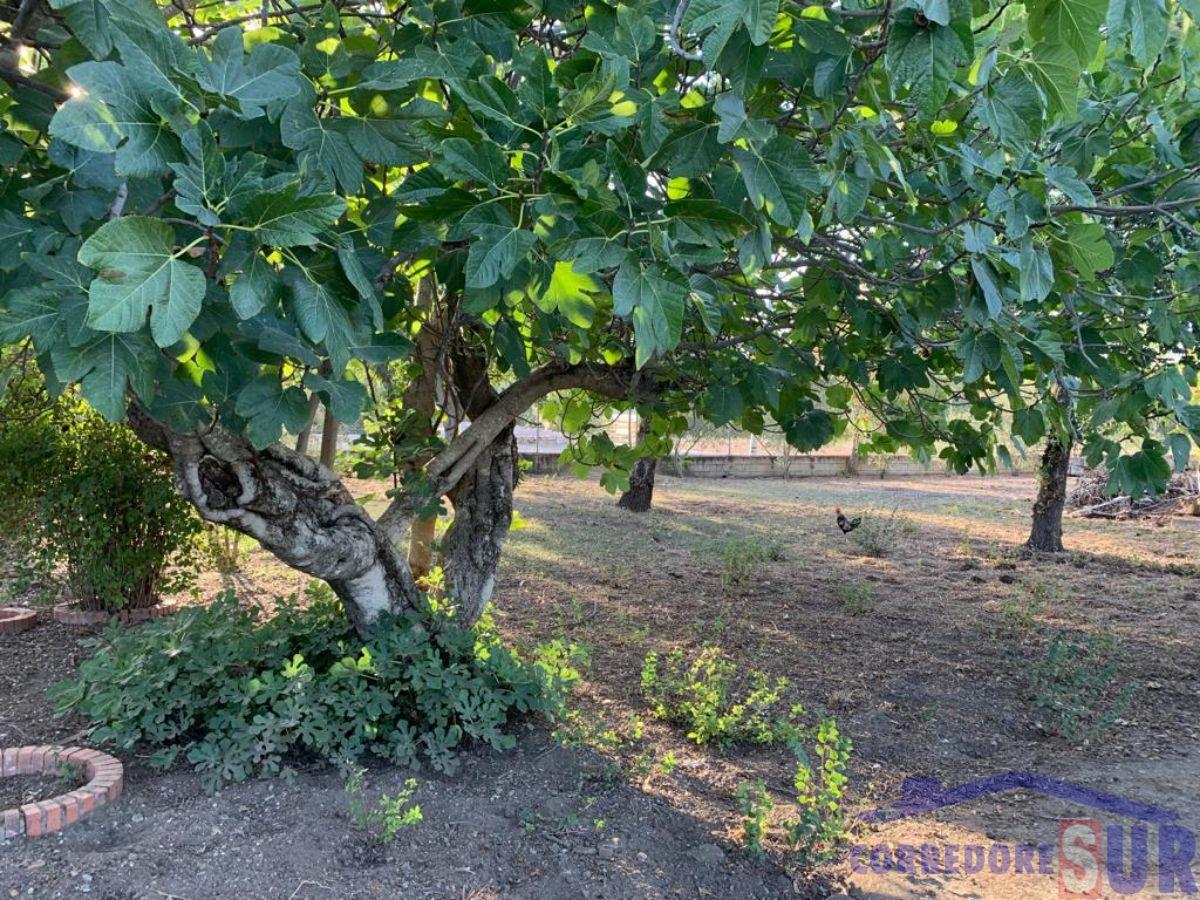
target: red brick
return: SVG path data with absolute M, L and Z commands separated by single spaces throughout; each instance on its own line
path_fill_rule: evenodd
M 103 758 L 104 755 L 95 750 L 83 748 L 68 748 L 68 752 L 65 757 L 72 762 L 82 766 L 91 761 Z
M 3 776 L 10 776 L 18 774 L 17 760 L 18 756 L 19 748 L 6 748 L 3 752 L 2 769 L 0 772 Z
M 65 796 L 73 799 L 79 809 L 80 817 L 82 818 L 90 815 L 93 810 L 95 805 L 93 795 L 87 791 L 82 789 L 78 789 Z
M 57 801 L 53 800 L 42 801 L 38 804 L 44 811 L 46 832 L 51 833 L 61 830 L 64 824 L 62 808 Z
M 63 804 L 74 805 L 77 809 L 81 819 L 85 817 L 86 813 L 83 807 L 81 793 L 77 790 L 75 790 L 63 795 L 59 799 L 65 803 Z
M 78 748 L 65 748 L 58 753 L 56 757 L 56 765 L 60 767 L 68 767 L 74 774 L 86 777 L 86 759 L 81 755 L 86 752 Z
M 97 808 L 105 805 L 108 801 L 108 793 L 107 788 L 89 785 L 82 789 L 91 795 L 93 799 L 93 808 Z
M 19 808 L 23 818 L 25 834 L 30 837 L 38 837 L 45 834 L 44 815 L 41 807 L 37 804 L 27 804 Z
M 52 774 L 52 770 L 47 763 L 47 758 L 53 748 L 48 745 L 40 745 L 33 748 L 32 763 L 36 767 L 35 772 L 44 772 Z
M 66 764 L 64 757 L 68 753 L 70 748 L 66 748 L 59 745 L 55 745 L 48 748 L 44 755 L 43 762 L 44 770 L 48 773 L 56 773 L 59 767 Z
M 0 634 L 17 634 L 28 630 L 36 625 L 38 620 L 36 611 L 22 608 L 10 607 L 0 608 Z
M 97 773 L 88 783 L 92 786 L 107 789 L 120 782 L 122 777 L 120 772 L 114 772 L 110 771 Z
M 23 747 L 19 748 L 18 759 L 17 774 L 36 774 L 38 770 L 34 768 L 32 762 L 34 747 Z

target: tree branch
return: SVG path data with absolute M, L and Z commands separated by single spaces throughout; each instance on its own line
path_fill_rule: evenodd
M 540 398 L 557 391 L 579 389 L 614 399 L 626 399 L 645 391 L 652 394 L 651 378 L 640 372 L 641 385 L 636 384 L 639 375 L 631 367 L 588 364 L 569 365 L 552 362 L 502 391 L 491 404 L 472 419 L 471 424 L 428 464 L 425 470 L 432 482 L 435 496 L 442 496 L 450 492 L 470 469 L 480 454 Z M 420 498 L 402 494 L 394 500 L 377 521 L 385 533 L 398 541 Z
M 1056 205 L 1049 207 L 1049 211 L 1053 214 L 1079 212 L 1103 217 L 1114 218 L 1133 215 L 1152 214 L 1166 215 L 1171 210 L 1189 207 L 1200 203 L 1200 196 L 1185 199 L 1137 205 L 1113 206 L 1077 205 L 1078 204 Z
M 671 22 L 666 34 L 666 41 L 671 50 L 683 59 L 690 61 L 701 61 L 703 57 L 702 52 L 684 50 L 678 39 L 684 15 L 688 6 L 689 0 L 679 0 Z
M 60 103 L 70 99 L 68 94 L 52 86 L 31 78 L 12 68 L 0 66 L 0 79 L 15 87 L 28 88 L 44 94 L 50 97 L 56 102 Z

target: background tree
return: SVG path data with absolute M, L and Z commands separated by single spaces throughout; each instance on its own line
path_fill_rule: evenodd
M 1055 392 L 1056 406 L 1052 408 L 1057 415 L 1045 440 L 1038 470 L 1038 492 L 1033 506 L 1031 528 L 1026 544 L 1032 550 L 1055 553 L 1063 552 L 1062 535 L 1063 531 L 1062 520 L 1066 502 L 1070 463 L 1077 427 L 1073 411 L 1073 400 L 1068 385 L 1064 383 Z
M 442 543 L 448 588 L 469 623 L 489 600 L 512 506 L 514 419 L 541 398 L 563 391 L 564 418 L 584 424 L 594 401 L 619 409 L 654 401 L 676 434 L 691 412 L 756 433 L 770 416 L 801 451 L 836 438 L 855 399 L 885 423 L 868 451 L 913 447 L 962 471 L 999 453 L 998 427 L 1010 413 L 1023 439 L 1040 439 L 1054 387 L 1065 374 L 1079 379 L 1078 413 L 1087 423 L 1119 422 L 1136 436 L 1169 417 L 1175 463 L 1186 459 L 1200 416 L 1192 404 L 1200 119 L 1195 111 L 1196 31 L 1188 5 L 1096 0 L 929 0 L 824 6 L 786 0 L 601 3 L 346 2 L 299 5 L 252 2 L 157 7 L 149 0 L 24 0 L 7 4 L 0 143 L 0 341 L 31 342 L 49 380 L 77 384 L 93 406 L 171 454 L 180 490 L 205 518 L 250 534 L 287 564 L 329 582 L 359 626 L 419 600 L 401 543 L 413 518 L 427 518 L 448 499 L 455 515 Z M 338 422 L 356 421 L 369 402 L 363 369 L 399 358 L 443 386 L 435 418 L 453 407 L 471 424 L 446 441 L 418 407 L 393 420 L 400 480 L 386 512 L 373 520 L 329 469 L 277 443 L 283 430 L 301 431 L 314 392 Z M 1097 435 L 1083 449 L 1124 487 L 1152 487 L 1169 475 L 1165 444 L 1148 438 L 1135 450 Z M 579 451 L 613 468 L 607 484 L 621 488 L 639 453 L 595 432 Z M 416 347 L 436 329 L 435 372 Z M 945 419 L 949 399 L 967 404 L 970 418 Z M 430 304 L 414 301 L 415 284 L 431 282 Z
M 629 474 L 629 487 L 623 491 L 618 501 L 618 506 L 633 512 L 648 512 L 652 504 L 658 457 L 654 455 L 646 455 L 637 460 Z M 652 432 L 649 419 L 642 417 L 639 422 L 637 440 L 639 446 L 645 445 Z

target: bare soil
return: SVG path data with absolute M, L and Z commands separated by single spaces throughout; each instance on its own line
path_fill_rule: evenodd
M 1066 521 L 1067 555 L 1041 558 L 1021 553 L 1036 484 L 1029 478 L 818 479 L 791 481 L 680 480 L 662 476 L 651 514 L 627 514 L 593 481 L 536 477 L 521 484 L 516 503 L 525 527 L 513 532 L 496 597 L 496 621 L 513 640 L 528 643 L 556 637 L 593 648 L 566 749 L 541 727 L 525 729 L 516 752 L 471 754 L 455 778 L 381 768 L 370 775 L 368 791 L 391 793 L 415 773 L 424 820 L 385 848 L 352 827 L 340 778 L 330 770 L 303 770 L 293 783 L 251 782 L 207 798 L 186 767 L 158 776 L 127 755 L 126 793 L 118 804 L 55 838 L 0 848 L 0 895 L 54 897 L 87 893 L 107 898 L 310 897 L 754 897 L 803 896 L 1040 898 L 1059 896 L 1053 874 L 939 874 L 853 871 L 847 856 L 804 874 L 777 838 L 761 862 L 740 850 L 736 789 L 742 781 L 762 779 L 777 797 L 776 819 L 785 816 L 794 762 L 786 750 L 718 751 L 694 746 L 673 726 L 649 720 L 638 672 L 647 652 L 717 643 L 741 666 L 789 677 L 791 699 L 836 716 L 855 744 L 850 800 L 855 813 L 896 801 L 902 779 L 921 775 L 951 785 L 1012 770 L 1029 771 L 1175 810 L 1184 826 L 1200 830 L 1200 682 L 1196 655 L 1200 519 L 1174 518 L 1160 522 Z M 1074 745 L 1055 733 L 1055 719 L 1034 702 L 1033 668 L 1054 629 L 1070 635 L 1109 633 L 1117 640 L 1118 684 L 1138 683 L 1132 702 L 1111 729 L 1090 744 Z M 855 825 L 853 841 L 868 844 L 1055 844 L 1061 818 L 1101 817 L 1107 825 L 1130 821 L 1026 790 L 989 796 L 884 826 Z M 62 740 L 81 724 L 49 720 L 43 694 L 50 680 L 71 673 L 82 655 L 72 631 L 46 624 L 19 636 L 0 637 L 0 745 Z M 234 576 L 205 575 L 199 597 L 228 586 L 252 603 L 302 588 L 304 580 L 255 549 Z M 885 557 L 868 557 L 833 524 L 837 504 L 852 516 L 898 507 L 914 527 Z M 729 540 L 777 543 L 783 559 L 763 564 L 746 583 L 731 584 L 718 551 Z M 357 482 L 358 495 L 378 494 L 381 486 Z
M 70 777 L 62 777 L 52 774 L 23 775 L 0 778 L 0 811 L 47 799 L 63 794 L 77 786 Z

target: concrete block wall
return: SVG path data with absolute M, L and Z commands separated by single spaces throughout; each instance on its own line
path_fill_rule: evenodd
M 664 475 L 705 478 L 797 478 L 842 476 L 871 477 L 927 475 L 937 476 L 951 474 L 944 464 L 937 462 L 926 465 L 905 456 L 858 458 L 848 455 L 793 455 L 788 458 L 762 455 L 691 455 L 678 459 L 668 457 L 660 460 L 659 472 Z M 531 471 L 535 474 L 557 474 L 569 471 L 569 467 L 560 464 L 558 453 L 536 453 L 522 452 L 521 457 L 531 463 Z M 1001 474 L 1020 474 L 1033 472 L 1031 463 L 1008 470 L 1002 470 Z

